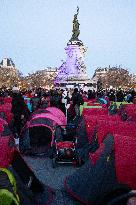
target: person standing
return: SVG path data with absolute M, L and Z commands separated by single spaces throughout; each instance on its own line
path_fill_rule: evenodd
M 11 111 L 13 114 L 13 132 L 16 136 L 16 137 L 20 135 L 21 130 L 24 124 L 27 120 L 29 118 L 30 112 L 28 109 L 27 105 L 25 103 L 22 95 L 20 94 L 22 93 L 15 93 L 17 92 L 13 93 L 12 100 L 12 107 Z
M 40 96 L 39 98 L 37 93 L 35 93 L 33 97 L 32 97 L 30 102 L 32 107 L 32 112 L 33 112 L 39 108 L 40 104 Z
M 80 116 L 80 105 L 83 105 L 84 102 L 82 96 L 78 90 L 78 88 L 75 88 L 73 94 L 72 95 L 72 99 L 71 97 L 72 103 L 73 105 L 75 110 L 76 116 Z

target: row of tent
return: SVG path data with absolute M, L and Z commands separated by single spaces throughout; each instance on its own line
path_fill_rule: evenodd
M 108 114 L 108 110 L 104 108 L 95 108 L 95 103 L 93 108 L 88 108 L 83 110 L 83 119 L 85 123 L 86 129 L 86 133 L 89 146 L 85 147 L 84 151 L 87 152 L 88 156 L 84 165 L 72 175 L 67 177 L 65 181 L 65 188 L 71 196 L 79 201 L 83 204 L 91 205 L 106 204 L 109 199 L 114 197 L 120 194 L 124 194 L 136 189 L 136 149 L 136 122 L 135 118 L 136 112 L 136 105 L 126 105 L 127 114 L 133 114 L 133 118 L 128 118 L 128 120 L 124 122 L 121 119 L 119 115 L 120 112 L 112 116 Z M 110 203 L 113 204 L 125 204 L 128 198 L 128 194 L 124 202 L 124 200 L 117 203 Z
M 43 199 L 42 203 L 47 204 L 50 202 L 51 198 L 51 191 L 48 187 L 44 187 L 40 181 L 38 180 L 33 172 L 26 163 L 23 159 L 15 145 L 14 137 L 13 136 L 9 129 L 8 124 L 5 120 L 1 119 L 0 120 L 0 204 L 3 205 L 31 205 L 35 205 L 40 201 L 39 196 L 45 196 L 41 198 Z
M 21 152 L 24 152 L 28 150 L 32 152 L 36 152 L 40 149 L 40 152 L 45 152 L 48 144 L 52 144 L 53 142 L 53 138 L 54 126 L 59 125 L 66 125 L 66 118 L 62 111 L 54 107 L 49 107 L 46 109 L 39 109 L 32 113 L 29 121 L 27 122 L 22 130 L 20 138 L 20 143 L 19 143 Z M 12 98 L 10 97 L 1 97 L 0 100 L 0 113 L 2 118 L 6 120 L 8 124 L 10 124 L 13 116 L 11 112 L 12 106 Z M 40 145 L 42 145 L 42 149 L 41 147 Z
M 88 142 L 89 143 L 88 158 L 83 166 L 76 170 L 74 174 L 66 178 L 64 184 L 66 192 L 72 197 L 84 204 L 91 205 L 102 204 L 101 201 L 106 205 L 106 201 L 105 196 L 110 195 L 116 190 L 120 190 L 124 193 L 128 193 L 131 189 L 136 189 L 136 174 L 135 170 L 136 166 L 136 154 L 135 150 L 136 146 L 135 133 L 135 129 L 136 123 L 134 119 L 135 105 L 125 107 L 129 114 L 134 114 L 131 121 L 122 122 L 119 114 L 110 117 L 106 108 L 95 108 L 95 103 L 93 108 L 83 110 L 83 120 L 85 123 Z M 6 121 L 0 118 L 0 167 L 8 168 L 12 172 L 15 177 L 17 185 L 21 190 L 18 194 L 22 204 L 29 205 L 36 205 L 37 201 L 41 204 L 50 204 L 52 200 L 52 191 L 49 187 L 43 186 L 41 182 L 36 177 L 33 172 L 25 162 L 19 152 L 16 148 L 14 143 L 14 139 Z M 22 130 L 19 141 L 19 148 L 22 153 L 34 153 L 45 152 L 52 144 L 54 140 L 54 127 L 58 125 L 65 126 L 67 122 L 65 116 L 59 109 L 52 107 L 44 109 L 40 109 L 33 113 L 31 117 Z M 6 176 L 4 170 L 0 170 L 0 177 Z M 13 204 L 21 204 L 17 196 Z M 3 186 L 3 180 L 0 180 L 0 186 Z M 1 204 L 9 205 L 7 201 L 3 203 L 3 201 Z
M 46 205 L 52 203 L 52 195 L 53 193 L 51 188 L 44 185 L 38 180 L 34 173 L 31 169 L 26 163 L 23 158 L 16 146 L 14 138 L 9 128 L 8 122 L 5 120 L 0 118 L 0 205 L 7 205 L 11 204 L 18 205 L 38 205 L 36 204 L 42 205 Z M 34 153 L 42 147 L 42 152 L 46 150 L 47 146 L 50 147 L 53 140 L 54 129 L 52 128 L 58 125 L 62 126 L 66 126 L 66 119 L 64 114 L 58 109 L 54 107 L 50 107 L 45 110 L 38 110 L 34 113 L 32 115 L 30 119 L 23 128 L 21 133 L 19 146 L 22 153 L 26 151 L 31 149 Z

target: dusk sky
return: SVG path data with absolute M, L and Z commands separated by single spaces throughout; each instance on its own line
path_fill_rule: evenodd
M 80 8 L 78 18 L 80 25 L 80 34 L 79 39 L 82 40 L 87 49 L 85 60 L 86 67 L 90 77 L 93 75 L 94 71 L 97 67 L 116 66 L 120 65 L 130 71 L 130 73 L 136 73 L 136 0 L 0 0 L 0 61 L 5 57 L 11 57 L 17 68 L 25 74 L 50 66 L 53 67 L 59 67 L 64 59 L 65 62 L 66 57 L 65 48 L 72 34 L 72 25 L 73 17 L 76 12 L 77 5 Z

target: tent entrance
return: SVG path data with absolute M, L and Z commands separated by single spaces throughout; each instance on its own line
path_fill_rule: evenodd
M 40 153 L 47 151 L 47 148 L 49 148 L 52 140 L 52 132 L 48 127 L 42 126 L 37 126 L 29 128 L 29 132 L 30 142 L 31 147 L 33 152 Z

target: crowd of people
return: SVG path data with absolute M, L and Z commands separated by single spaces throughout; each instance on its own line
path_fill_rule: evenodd
M 96 102 L 100 102 L 100 99 L 103 99 L 107 101 L 107 105 L 109 105 L 108 102 L 122 102 L 124 101 L 128 103 L 135 103 L 136 96 L 136 92 L 134 90 L 130 90 L 124 91 L 120 89 L 118 90 L 108 89 L 110 90 L 102 90 L 102 89 L 98 91 L 92 90 L 85 91 L 82 89 L 75 88 L 71 89 L 66 88 L 64 89 L 54 89 L 48 90 L 40 88 L 27 91 L 19 90 L 17 86 L 16 86 L 12 88 L 14 89 L 9 90 L 5 89 L 4 90 L 0 90 L 0 102 L 2 105 L 2 99 L 5 97 L 12 97 L 12 107 L 11 111 L 13 115 L 13 118 L 10 124 L 10 127 L 13 133 L 15 138 L 19 138 L 22 128 L 27 121 L 29 120 L 31 113 L 33 113 L 38 109 L 43 109 L 49 107 L 56 107 L 60 109 L 66 116 L 68 119 L 68 121 L 72 120 L 76 117 L 77 119 L 80 115 L 80 105 L 83 105 L 85 101 L 90 100 L 95 98 Z M 127 204 L 130 205 L 136 204 L 136 198 L 134 197 L 133 197 L 129 199 Z M 73 182 L 73 179 L 69 179 L 69 183 Z M 68 110 L 68 117 L 67 114 L 67 108 Z M 67 185 L 69 185 L 68 182 Z
M 109 101 L 116 102 L 124 102 L 122 101 L 130 102 L 134 102 L 136 94 L 135 90 L 130 90 L 124 91 L 120 89 L 118 90 L 108 89 L 110 90 L 104 90 L 102 89 L 98 91 L 88 89 L 88 91 L 85 91 L 82 89 L 75 88 L 71 89 L 66 88 L 64 89 L 50 89 L 50 90 L 39 88 L 27 91 L 23 90 L 19 90 L 18 86 L 14 86 L 13 89 L 1 89 L 0 92 L 0 97 L 8 97 L 8 96 L 13 98 L 12 103 L 12 112 L 14 117 L 13 119 L 12 126 L 14 127 L 14 131 L 15 135 L 19 135 L 22 127 L 24 123 L 29 119 L 30 113 L 35 111 L 36 109 L 41 108 L 45 108 L 50 106 L 52 107 L 53 106 L 58 108 L 63 111 L 66 116 L 66 112 L 67 104 L 72 105 L 70 110 L 69 108 L 69 113 L 68 117 L 71 119 L 74 115 L 79 116 L 80 112 L 79 108 L 86 100 L 103 98 L 104 99 L 108 97 Z

